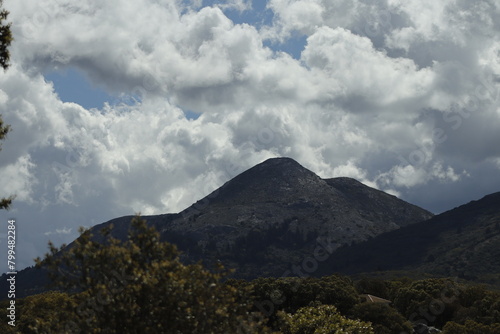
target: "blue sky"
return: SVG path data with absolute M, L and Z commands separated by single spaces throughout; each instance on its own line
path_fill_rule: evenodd
M 490 1 L 431 0 L 378 2 L 365 0 L 271 0 L 264 2 L 242 0 L 198 1 L 119 0 L 74 2 L 69 5 L 61 0 L 5 0 L 15 39 L 11 47 L 12 66 L 0 77 L 0 115 L 12 129 L 0 152 L 0 184 L 4 195 L 17 194 L 12 210 L 0 213 L 0 221 L 15 217 L 19 222 L 21 266 L 32 265 L 32 258 L 44 254 L 49 239 L 56 244 L 73 241 L 80 226 L 92 226 L 122 215 L 171 213 L 181 211 L 244 170 L 271 157 L 288 156 L 324 178 L 343 176 L 351 177 L 437 213 L 500 190 L 500 5 Z
M 96 108 L 101 109 L 105 102 L 112 103 L 115 98 L 108 94 L 105 90 L 94 85 L 88 80 L 82 72 L 73 67 L 71 67 L 57 71 L 52 71 L 44 75 L 46 80 L 53 83 L 55 91 L 63 102 L 73 102 L 79 104 L 87 109 Z

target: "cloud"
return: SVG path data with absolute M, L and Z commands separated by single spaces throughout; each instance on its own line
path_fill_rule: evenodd
M 72 230 L 72 228 L 63 228 L 61 229 L 57 229 L 54 231 L 45 232 L 44 235 L 48 236 L 56 234 L 60 234 L 65 235 L 70 234 Z
M 452 167 L 443 168 L 442 163 L 437 162 L 427 166 L 416 167 L 410 164 L 403 166 L 398 165 L 394 167 L 387 173 L 380 175 L 376 181 L 386 187 L 391 186 L 411 188 L 412 187 L 434 181 L 446 182 L 447 181 L 456 182 L 463 176 L 456 173 Z M 465 171 L 463 174 L 468 175 Z
M 354 95 L 358 99 L 369 100 L 369 105 L 379 102 L 384 105 L 410 98 L 417 98 L 424 97 L 432 86 L 435 74 L 429 69 L 418 69 L 411 59 L 403 58 L 392 58 L 379 51 L 375 50 L 370 39 L 356 35 L 349 31 L 342 28 L 332 29 L 328 27 L 322 27 L 308 38 L 308 43 L 301 59 L 309 66 L 337 81 L 343 89 L 344 95 Z
M 315 29 L 321 25 L 323 20 L 322 16 L 325 9 L 321 2 L 317 0 L 293 1 L 294 0 L 271 0 L 267 6 L 275 12 L 275 27 L 277 28 L 273 37 L 280 39 L 288 37 L 293 31 L 297 31 L 305 35 L 309 35 L 313 33 Z
M 4 195 L 8 196 L 10 194 L 15 194 L 17 200 L 31 203 L 33 200 L 32 196 L 33 192 L 32 186 L 37 182 L 32 173 L 33 169 L 36 167 L 30 160 L 30 155 L 19 156 L 16 162 L 8 165 L 3 168 L 0 168 L 0 185 L 1 183 L 4 191 L 10 193 Z
M 240 12 L 242 12 L 253 9 L 252 8 L 252 1 L 250 0 L 228 0 L 224 1 L 220 1 L 222 2 L 214 5 L 224 10 L 236 10 Z
M 500 187 L 498 179 L 500 109 L 498 7 L 494 2 L 407 2 L 391 0 L 374 3 L 364 1 L 270 0 L 267 9 L 275 15 L 268 25 L 257 22 L 237 25 L 226 16 L 225 11 L 252 11 L 249 1 L 213 1 L 211 8 L 198 1 L 86 1 L 77 3 L 64 0 L 5 0 L 5 5 L 10 11 L 15 40 L 11 48 L 13 66 L 0 76 L 0 113 L 13 130 L 3 144 L 0 163 L 2 190 L 18 195 L 11 212 L 0 215 L 15 215 L 22 224 L 26 254 L 25 264 L 44 251 L 49 236 L 56 242 L 71 242 L 79 225 L 89 226 L 128 213 L 154 214 L 180 211 L 246 169 L 270 157 L 289 156 L 323 177 L 350 176 L 438 212 Z M 43 74 L 58 68 L 77 68 L 87 75 L 93 84 L 120 98 L 99 109 L 88 110 L 75 103 L 63 103 Z M 292 40 L 298 35 L 306 38 L 304 48 L 298 60 L 272 46 Z M 185 111 L 200 113 L 198 119 L 185 119 Z M 447 200 L 445 189 L 454 189 Z

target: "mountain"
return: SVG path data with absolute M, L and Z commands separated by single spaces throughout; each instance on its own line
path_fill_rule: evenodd
M 177 244 L 190 260 L 202 260 L 208 265 L 219 261 L 236 270 L 235 276 L 243 278 L 251 278 L 259 276 L 280 276 L 292 265 L 303 260 L 313 252 L 318 243 L 318 238 L 329 238 L 328 242 L 337 246 L 365 241 L 373 237 L 432 217 L 431 213 L 385 193 L 366 186 L 356 180 L 348 178 L 322 179 L 290 158 L 275 158 L 266 161 L 242 173 L 211 194 L 180 213 L 176 218 L 153 221 L 166 240 Z
M 209 195 L 179 213 L 143 217 L 160 231 L 162 239 L 176 244 L 183 253 L 182 258 L 185 262 L 203 261 L 209 268 L 216 262 L 220 261 L 228 267 L 236 269 L 234 276 L 248 279 L 263 276 L 281 276 L 291 268 L 314 254 L 321 243 L 330 253 L 344 245 L 364 242 L 379 235 L 429 219 L 434 215 L 427 211 L 383 192 L 369 187 L 351 178 L 342 178 L 323 179 L 290 158 L 273 158 L 265 161 L 240 174 Z M 19 273 L 17 281 L 18 291 L 31 289 L 29 293 L 37 292 L 43 279 L 42 271 L 30 268 Z M 113 223 L 112 235 L 125 241 L 131 217 L 127 215 L 93 227 L 92 232 L 97 240 L 103 240 L 97 231 Z
M 412 273 L 424 273 L 440 276 L 456 277 L 500 286 L 500 192 L 498 192 L 461 206 L 436 216 L 428 220 L 380 235 L 364 243 L 342 248 L 333 254 L 319 273 L 330 273 L 334 271 L 350 274 L 397 270 Z

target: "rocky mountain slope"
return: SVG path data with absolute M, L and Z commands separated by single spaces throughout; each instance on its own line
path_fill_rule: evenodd
M 235 270 L 235 277 L 252 278 L 263 276 L 282 276 L 292 266 L 303 263 L 304 259 L 312 256 L 319 245 L 324 244 L 332 252 L 340 246 L 363 242 L 376 236 L 431 218 L 432 213 L 383 192 L 369 187 L 353 179 L 347 178 L 322 179 L 290 158 L 274 158 L 257 165 L 237 176 L 212 193 L 180 213 L 143 217 L 151 224 L 157 227 L 164 240 L 177 244 L 183 254 L 183 259 L 187 262 L 202 260 L 209 267 L 218 261 Z M 100 238 L 98 230 L 113 223 L 112 235 L 120 239 L 126 238 L 131 216 L 126 216 L 95 226 L 92 230 L 96 238 Z M 18 274 L 19 287 L 23 285 L 23 277 L 34 276 L 32 268 Z
M 337 246 L 364 241 L 383 233 L 430 218 L 433 214 L 385 193 L 368 187 L 353 179 L 346 178 L 322 179 L 293 160 L 285 157 L 268 160 L 242 173 L 202 200 L 182 212 L 170 222 L 155 222 L 165 239 L 179 245 L 192 260 L 201 259 L 208 263 L 219 260 L 236 270 L 235 276 L 245 278 L 282 275 L 290 265 L 300 262 L 314 251 L 319 239 L 328 239 L 329 243 Z

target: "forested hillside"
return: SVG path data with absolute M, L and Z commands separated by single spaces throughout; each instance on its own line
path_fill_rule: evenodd
M 410 333 L 416 328 L 418 334 L 433 327 L 441 329 L 444 334 L 471 333 L 491 334 L 500 332 L 500 293 L 479 285 L 465 283 L 449 278 L 414 280 L 407 278 L 388 280 L 365 278 L 354 281 L 346 276 L 332 275 L 319 278 L 306 277 L 260 278 L 251 281 L 224 279 L 229 273 L 220 266 L 214 272 L 209 272 L 199 264 L 185 265 L 180 262 L 177 247 L 160 241 L 159 233 L 137 217 L 132 223 L 132 228 L 127 243 L 112 238 L 107 245 L 93 241 L 87 231 L 68 252 L 61 254 L 57 248 L 52 248 L 50 254 L 37 262 L 47 266 L 59 289 L 17 300 L 18 319 L 16 328 L 2 322 L 1 333 L 97 333 L 96 329 L 105 333 L 272 333 L 296 334 L 317 333 L 359 333 L 393 334 Z M 9 307 L 6 300 L 0 307 Z

